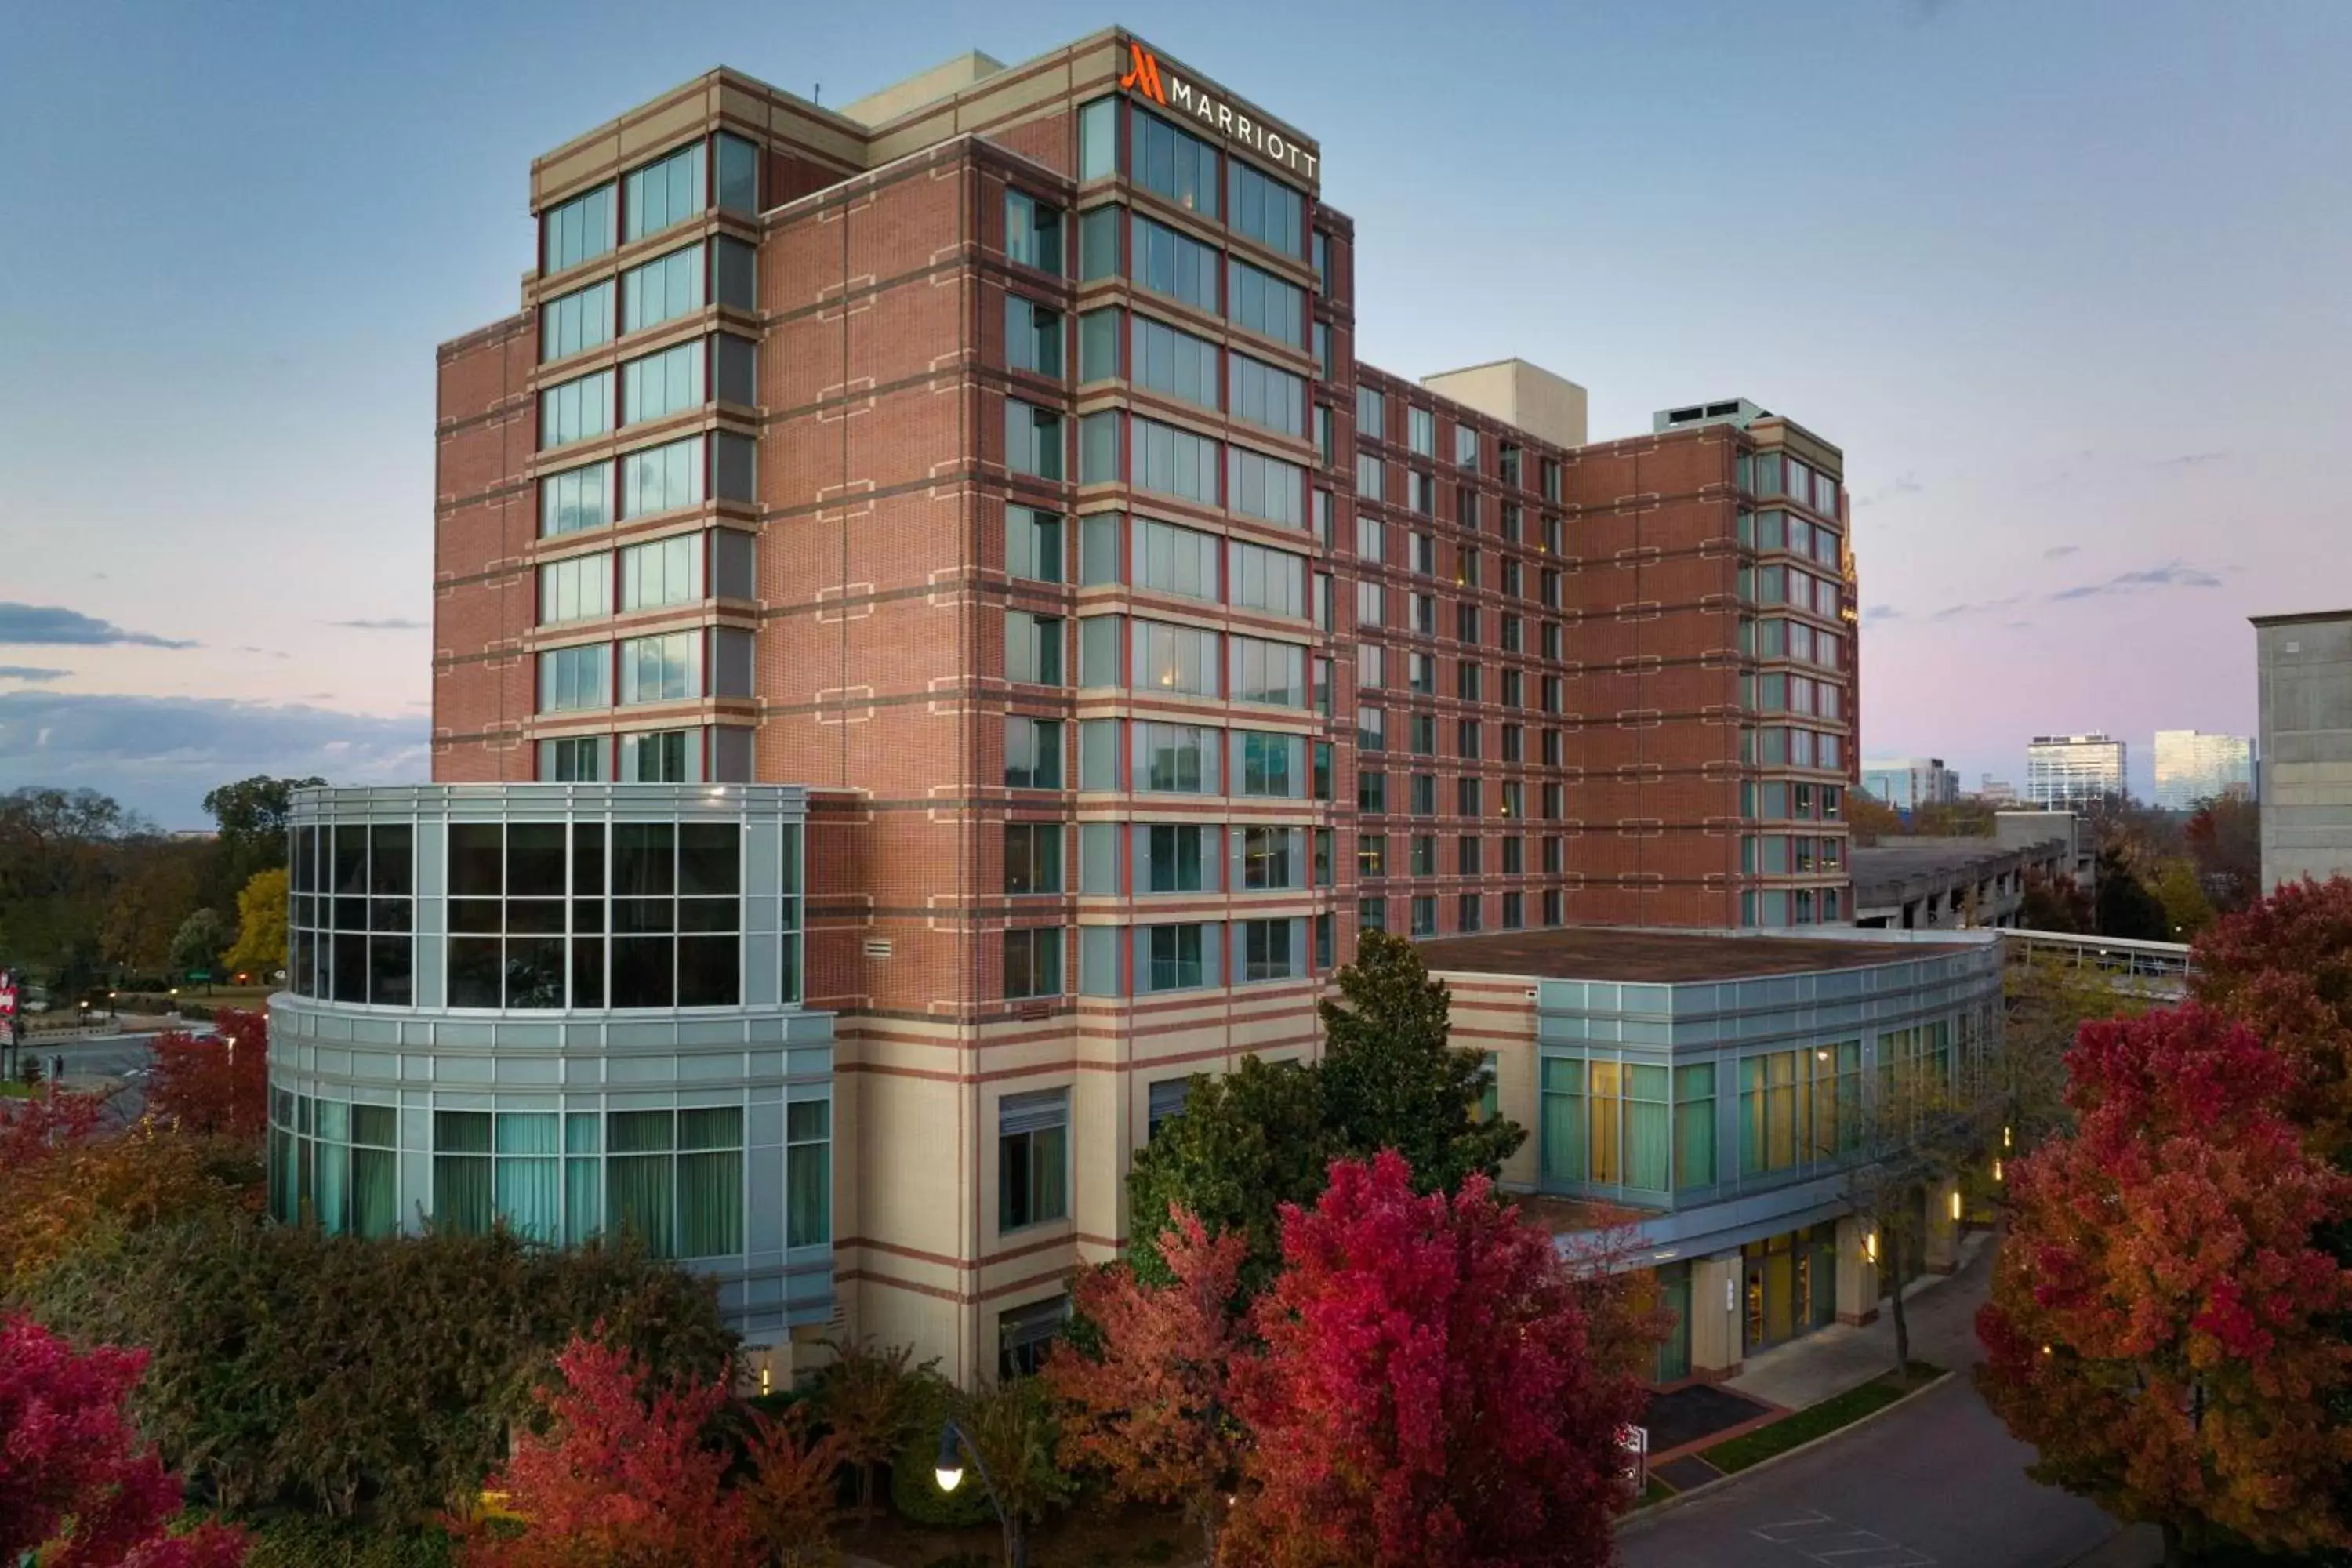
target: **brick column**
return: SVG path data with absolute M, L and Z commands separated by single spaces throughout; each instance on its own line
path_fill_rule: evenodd
M 1838 1221 L 1836 1238 L 1836 1302 L 1838 1321 L 1852 1325 L 1867 1324 L 1876 1319 L 1879 1292 L 1878 1267 L 1869 1253 L 1866 1238 L 1872 1234 L 1868 1223 L 1852 1215 Z

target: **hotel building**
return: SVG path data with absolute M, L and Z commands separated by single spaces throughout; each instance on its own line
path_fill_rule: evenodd
M 1433 952 L 1570 942 L 1579 984 L 1615 985 L 1580 930 L 1636 926 L 1712 931 L 1706 1004 L 1633 996 L 1622 1040 L 1739 1002 L 1756 956 L 1796 939 L 1772 972 L 1812 975 L 1817 961 L 1939 995 L 1908 952 L 1838 940 L 1852 918 L 1843 793 L 1855 782 L 1853 558 L 1838 449 L 1740 398 L 1663 411 L 1648 433 L 1593 443 L 1580 387 L 1514 359 L 1412 381 L 1357 362 L 1354 223 L 1322 202 L 1321 144 L 1118 29 L 1010 67 L 971 54 L 867 99 L 825 109 L 730 70 L 716 70 L 575 138 L 533 163 L 538 247 L 514 312 L 438 353 L 434 774 L 448 812 L 566 826 L 789 791 L 805 847 L 792 985 L 740 912 L 743 996 L 451 981 L 375 1006 L 440 1009 L 425 1056 L 465 1061 L 449 1092 L 499 1097 L 499 1050 L 530 1032 L 709 1028 L 742 1059 L 663 1083 L 681 1139 L 690 1111 L 742 1107 L 745 1172 L 791 1166 L 793 1107 L 815 1097 L 822 1026 L 832 1217 L 830 1312 L 817 1324 L 792 1233 L 752 1217 L 800 1212 L 788 1184 L 747 1202 L 740 1253 L 707 1268 L 786 1304 L 780 1358 L 828 1329 L 904 1342 L 966 1382 L 1025 1365 L 1062 1313 L 1070 1270 L 1116 1254 L 1129 1152 L 1181 1105 L 1188 1075 L 1319 1050 L 1316 1004 L 1359 931 L 1376 925 L 1431 940 Z M 1587 1167 L 1518 1180 L 1737 1205 L 1753 1237 L 1688 1220 L 1694 1243 L 1719 1250 L 1828 1221 L 1822 1163 L 1798 1162 L 1658 1188 Z M 400 1196 L 439 1203 L 438 1067 L 402 1067 Z M 1536 1040 L 1580 1039 L 1540 960 L 1526 1026 L 1504 1025 L 1497 1074 L 1536 1082 Z M 1875 1058 L 1874 1030 L 1817 1026 L 1807 998 L 1770 1026 Z M 1744 1058 L 1721 1058 L 1718 1121 L 1731 1126 Z

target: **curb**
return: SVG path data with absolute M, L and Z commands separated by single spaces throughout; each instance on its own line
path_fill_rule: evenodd
M 1741 1468 L 1621 1516 L 1614 1529 L 1618 1534 L 1628 1533 L 1644 1522 L 1672 1511 L 1687 1501 L 1694 1500 L 1864 1427 L 1898 1410 L 1950 1382 L 1958 1373 L 1948 1368 L 1934 1379 L 1875 1410 L 1811 1439 Z

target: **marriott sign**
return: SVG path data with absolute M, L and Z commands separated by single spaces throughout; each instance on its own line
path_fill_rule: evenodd
M 1276 129 L 1250 117 L 1171 69 L 1164 68 L 1154 52 L 1139 43 L 1129 40 L 1129 69 L 1118 79 L 1119 87 L 1217 130 L 1228 140 L 1236 142 L 1312 181 L 1318 180 L 1318 157 Z

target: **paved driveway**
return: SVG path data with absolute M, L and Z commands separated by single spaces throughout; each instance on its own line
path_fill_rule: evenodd
M 1620 1534 L 1625 1568 L 1927 1568 L 1933 1563 L 1984 1568 L 2060 1568 L 2098 1547 L 2116 1532 L 2114 1523 L 2092 1503 L 2026 1479 L 2032 1450 L 2011 1438 L 1961 1373 L 1885 1415 L 1660 1513 L 1633 1521 Z

